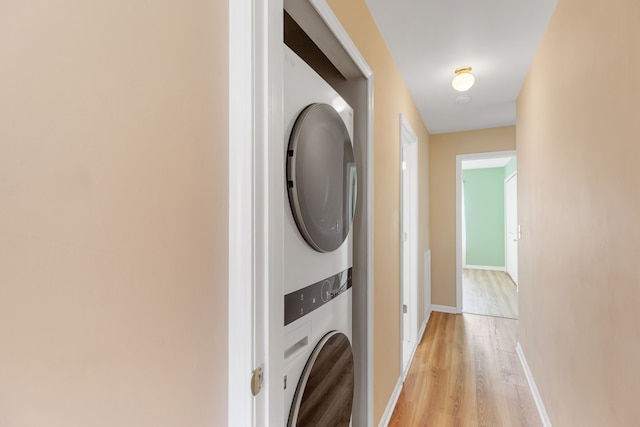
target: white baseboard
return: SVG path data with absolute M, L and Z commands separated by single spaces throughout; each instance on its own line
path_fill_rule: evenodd
M 417 348 L 421 341 L 425 332 L 427 323 L 430 316 L 430 311 L 429 313 L 423 322 L 418 334 L 417 340 L 411 352 L 408 364 L 409 368 L 411 365 L 416 352 Z M 403 384 L 406 379 L 409 369 L 406 369 L 402 374 L 401 377 Z
M 506 267 L 495 266 L 491 266 L 471 265 L 466 265 L 466 264 L 462 267 L 465 269 L 485 270 L 506 272 Z
M 527 362 L 521 346 L 519 341 L 516 346 L 516 351 L 520 360 L 522 366 L 539 413 L 541 419 L 544 427 L 552 427 L 551 422 L 531 372 Z
M 457 314 L 458 312 L 456 308 L 456 307 L 437 305 L 432 305 L 432 311 L 446 313 L 453 314 Z
M 403 385 L 403 379 L 401 375 L 399 378 L 383 415 L 378 425 L 380 427 L 387 427 L 389 423 L 394 410 L 401 392 Z
M 430 318 L 430 317 L 432 310 L 429 308 L 425 313 L 425 318 L 419 332 L 418 344 L 420 343 L 426 330 L 426 327 Z
M 379 423 L 379 427 L 387 427 L 401 393 L 402 387 L 409 369 L 407 369 L 400 377 L 395 387 L 384 413 Z M 409 365 L 410 367 L 416 352 L 417 347 L 422 340 L 432 311 L 428 310 L 425 318 L 419 332 L 417 342 L 411 354 Z

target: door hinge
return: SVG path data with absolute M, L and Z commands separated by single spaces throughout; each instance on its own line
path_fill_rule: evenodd
M 255 369 L 252 373 L 251 386 L 251 391 L 254 397 L 261 391 L 263 385 L 263 381 L 264 377 L 263 370 L 264 365 L 261 365 Z
M 403 304 L 402 308 L 403 310 L 403 314 L 406 314 L 408 312 L 408 308 L 406 304 Z

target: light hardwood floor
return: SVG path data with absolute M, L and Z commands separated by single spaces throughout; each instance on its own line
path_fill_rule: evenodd
M 469 313 L 518 319 L 518 309 L 517 290 L 516 286 L 507 273 L 496 271 L 468 269 L 464 269 L 463 274 L 463 303 L 462 312 Z
M 427 426 L 432 427 L 518 427 L 537 427 L 542 425 L 532 396 L 515 350 L 517 330 L 517 320 L 466 314 L 458 315 L 433 312 L 424 336 L 417 350 L 389 425 L 395 427 Z

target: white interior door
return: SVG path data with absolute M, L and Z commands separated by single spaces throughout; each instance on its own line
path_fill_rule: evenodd
M 402 305 L 401 309 L 402 323 L 402 371 L 406 372 L 412 354 L 417 344 L 417 313 L 418 309 L 417 298 L 417 286 L 418 278 L 417 274 L 418 260 L 417 244 L 418 236 L 417 211 L 417 138 L 413 131 L 401 116 L 401 247 L 401 274 L 402 282 L 401 299 Z
M 517 175 L 514 173 L 505 183 L 505 208 L 506 230 L 506 266 L 507 272 L 511 277 L 517 286 L 518 278 L 518 236 L 517 203 Z

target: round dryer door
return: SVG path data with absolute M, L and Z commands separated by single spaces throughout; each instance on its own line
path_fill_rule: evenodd
M 297 387 L 289 418 L 288 427 L 312 426 L 317 427 L 348 427 L 351 419 L 354 389 L 354 360 L 351 345 L 348 338 L 344 334 L 337 331 L 333 331 L 324 336 L 313 352 L 304 370 Z
M 345 125 L 337 111 L 331 105 L 318 103 L 307 106 L 296 120 L 290 138 L 287 159 L 287 180 L 290 204 L 297 225 L 304 238 L 311 247 L 320 252 L 330 252 L 340 247 L 348 235 L 355 210 L 356 194 L 356 168 L 351 140 Z

